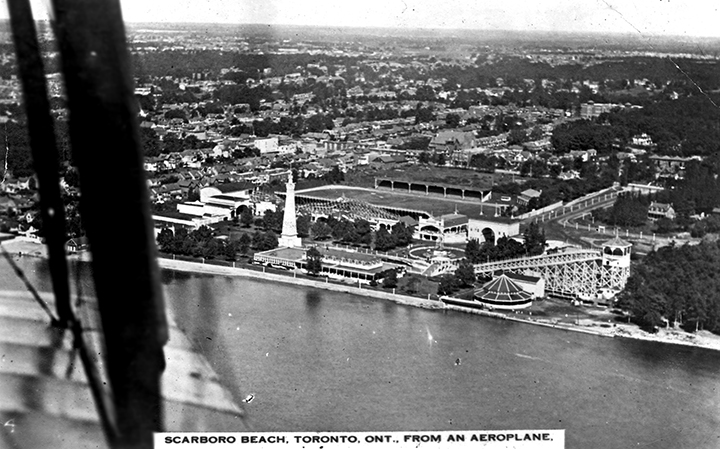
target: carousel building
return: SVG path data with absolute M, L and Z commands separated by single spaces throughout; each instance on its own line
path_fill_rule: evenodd
M 502 273 L 501 275 L 483 285 L 483 286 L 475 290 L 474 299 L 489 308 L 494 309 L 514 310 L 528 307 L 532 304 L 533 294 L 525 290 L 509 277 Z

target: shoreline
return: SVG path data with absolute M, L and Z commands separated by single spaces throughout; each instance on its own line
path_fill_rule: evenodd
M 600 324 L 590 321 L 590 324 L 578 324 L 560 323 L 558 319 L 546 318 L 531 318 L 521 313 L 522 319 L 515 314 L 494 312 L 447 304 L 439 300 L 431 300 L 359 287 L 355 284 L 339 284 L 304 278 L 298 278 L 287 275 L 252 270 L 240 267 L 232 267 L 169 259 L 157 258 L 160 269 L 212 275 L 248 278 L 316 288 L 367 297 L 388 300 L 397 304 L 433 310 L 439 310 L 473 314 L 527 324 L 602 337 L 621 338 L 668 344 L 673 344 L 720 351 L 720 336 L 704 331 L 692 334 L 681 330 L 661 328 L 655 335 L 644 331 L 634 324 L 616 323 L 612 325 Z M 9 254 L 43 258 L 47 258 L 45 246 L 38 242 L 22 238 L 1 241 L 0 243 Z M 89 261 L 89 253 L 68 255 L 69 260 Z
M 705 331 L 697 334 L 691 334 L 673 329 L 661 329 L 655 334 L 647 333 L 634 324 L 617 323 L 613 326 L 590 325 L 558 323 L 546 318 L 522 318 L 512 315 L 469 308 L 447 304 L 438 300 L 429 300 L 392 293 L 360 288 L 353 284 L 342 285 L 272 273 L 262 272 L 240 268 L 236 268 L 159 258 L 158 261 L 161 268 L 185 272 L 248 278 L 281 282 L 292 285 L 299 285 L 369 297 L 389 300 L 398 304 L 435 310 L 452 311 L 473 314 L 520 323 L 609 338 L 620 338 L 686 346 L 720 351 L 720 337 Z

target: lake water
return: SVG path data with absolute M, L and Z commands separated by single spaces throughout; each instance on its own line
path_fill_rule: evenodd
M 419 309 L 373 299 L 315 289 L 236 278 L 215 277 L 167 271 L 162 274 L 167 303 L 180 326 L 209 361 L 238 400 L 252 393 L 256 398 L 245 406 L 256 431 L 374 430 L 566 429 L 567 448 L 720 448 L 720 352 L 689 347 L 629 340 L 605 338 L 466 314 Z M 20 262 L 34 284 L 44 291 L 50 289 L 44 262 L 23 257 Z M 5 289 L 23 289 L 4 262 L 0 262 L 0 281 Z

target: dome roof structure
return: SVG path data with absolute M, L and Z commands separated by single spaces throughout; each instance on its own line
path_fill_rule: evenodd
M 519 287 L 514 281 L 504 274 L 501 275 L 490 281 L 475 291 L 474 296 L 475 300 L 494 308 L 514 309 L 528 307 L 531 305 L 533 295 Z

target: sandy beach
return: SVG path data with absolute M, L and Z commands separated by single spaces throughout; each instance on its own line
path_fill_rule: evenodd
M 179 271 L 223 276 L 244 277 L 318 288 L 388 300 L 399 304 L 430 309 L 442 309 L 475 314 L 553 328 L 560 330 L 586 333 L 604 337 L 627 338 L 664 343 L 685 345 L 715 350 L 720 350 L 720 336 L 707 331 L 690 333 L 674 328 L 662 328 L 653 334 L 640 329 L 637 325 L 618 322 L 609 318 L 614 317 L 608 310 L 581 308 L 583 319 L 572 319 L 567 313 L 563 314 L 549 312 L 544 315 L 532 314 L 528 310 L 516 313 L 499 313 L 448 305 L 436 300 L 430 300 L 375 290 L 364 289 L 356 284 L 339 284 L 304 278 L 295 278 L 289 275 L 264 272 L 246 269 L 168 259 L 158 259 L 161 268 Z M 9 254 L 33 257 L 46 257 L 46 247 L 39 242 L 23 238 L 14 238 L 0 243 Z M 72 259 L 89 260 L 88 254 L 75 254 L 68 257 Z

